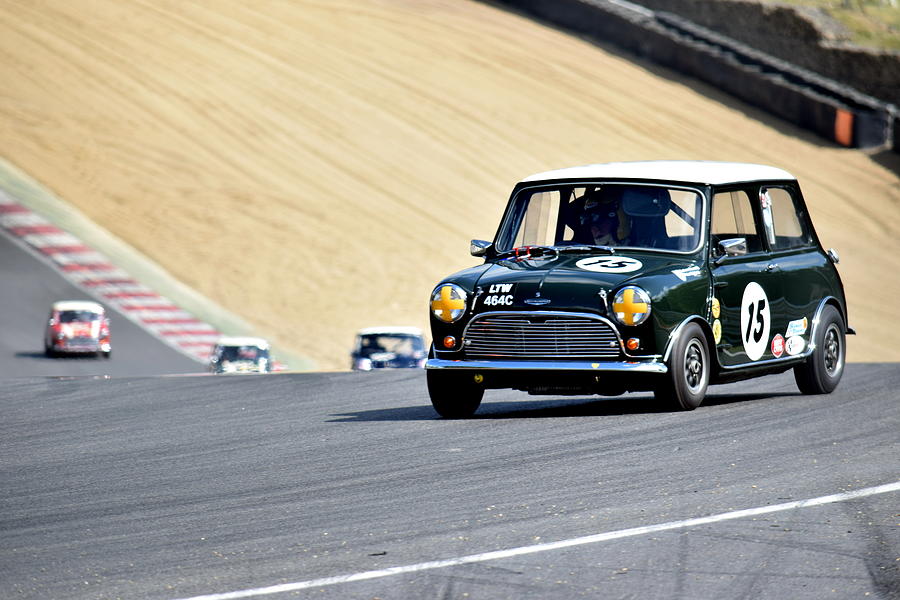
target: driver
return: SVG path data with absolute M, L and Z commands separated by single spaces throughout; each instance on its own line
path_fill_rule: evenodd
M 584 194 L 584 209 L 579 218 L 583 233 L 582 234 L 587 243 L 606 246 L 614 246 L 621 245 L 626 239 L 628 235 L 628 227 L 619 209 L 620 190 L 615 186 L 604 186 Z

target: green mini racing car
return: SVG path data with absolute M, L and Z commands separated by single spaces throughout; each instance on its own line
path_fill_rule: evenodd
M 493 242 L 472 240 L 471 253 L 485 262 L 447 277 L 434 288 L 430 299 L 431 327 L 434 341 L 425 367 L 432 406 L 444 417 L 463 418 L 476 413 L 486 389 L 508 388 L 544 395 L 617 395 L 630 391 L 647 391 L 672 407 L 690 411 L 701 404 L 709 386 L 793 369 L 800 391 L 810 394 L 830 393 L 838 384 L 846 361 L 845 335 L 850 333 L 843 287 L 836 268 L 837 252 L 822 250 L 795 177 L 776 167 L 750 164 L 694 161 L 653 161 L 600 164 L 539 173 L 516 184 Z

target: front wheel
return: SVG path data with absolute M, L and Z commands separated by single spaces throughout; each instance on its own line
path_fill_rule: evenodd
M 794 368 L 795 380 L 801 392 L 805 394 L 826 394 L 832 392 L 837 386 L 842 376 L 846 355 L 844 322 L 838 310 L 829 304 L 824 309 L 813 342 L 815 346 L 813 352 L 804 363 Z
M 700 326 L 695 323 L 691 323 L 686 326 L 675 342 L 669 361 L 667 379 L 654 391 L 657 401 L 682 410 L 693 410 L 701 404 L 705 396 L 710 376 L 710 357 L 707 340 Z
M 461 418 L 467 418 L 473 415 L 479 407 L 483 397 L 484 389 L 474 381 L 471 374 L 452 373 L 436 370 L 426 370 L 427 385 L 432 404 L 437 413 L 443 417 L 452 419 Z

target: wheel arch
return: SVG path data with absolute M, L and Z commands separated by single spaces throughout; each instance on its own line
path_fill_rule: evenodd
M 835 308 L 843 321 L 844 333 L 846 335 L 851 332 L 848 323 L 846 308 L 835 296 L 827 296 L 821 300 L 814 314 L 811 324 L 809 336 L 810 344 L 814 349 L 815 344 L 814 340 L 819 327 L 822 315 L 826 307 L 831 306 Z
M 692 323 L 697 323 L 701 329 L 706 339 L 708 351 L 711 357 L 715 357 L 715 359 L 710 361 L 712 369 L 711 375 L 718 373 L 720 366 L 713 333 L 712 328 L 708 321 L 699 315 L 691 315 L 680 322 L 671 332 L 663 355 L 663 362 L 668 364 L 673 347 L 684 331 L 687 326 Z

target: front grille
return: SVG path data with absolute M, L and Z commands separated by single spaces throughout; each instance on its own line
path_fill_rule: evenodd
M 504 314 L 490 313 L 475 317 L 469 324 L 464 335 L 464 350 L 467 357 L 476 358 L 540 359 L 613 358 L 620 356 L 620 345 L 615 330 L 607 321 L 588 316 L 558 314 L 550 315 L 535 313 Z

